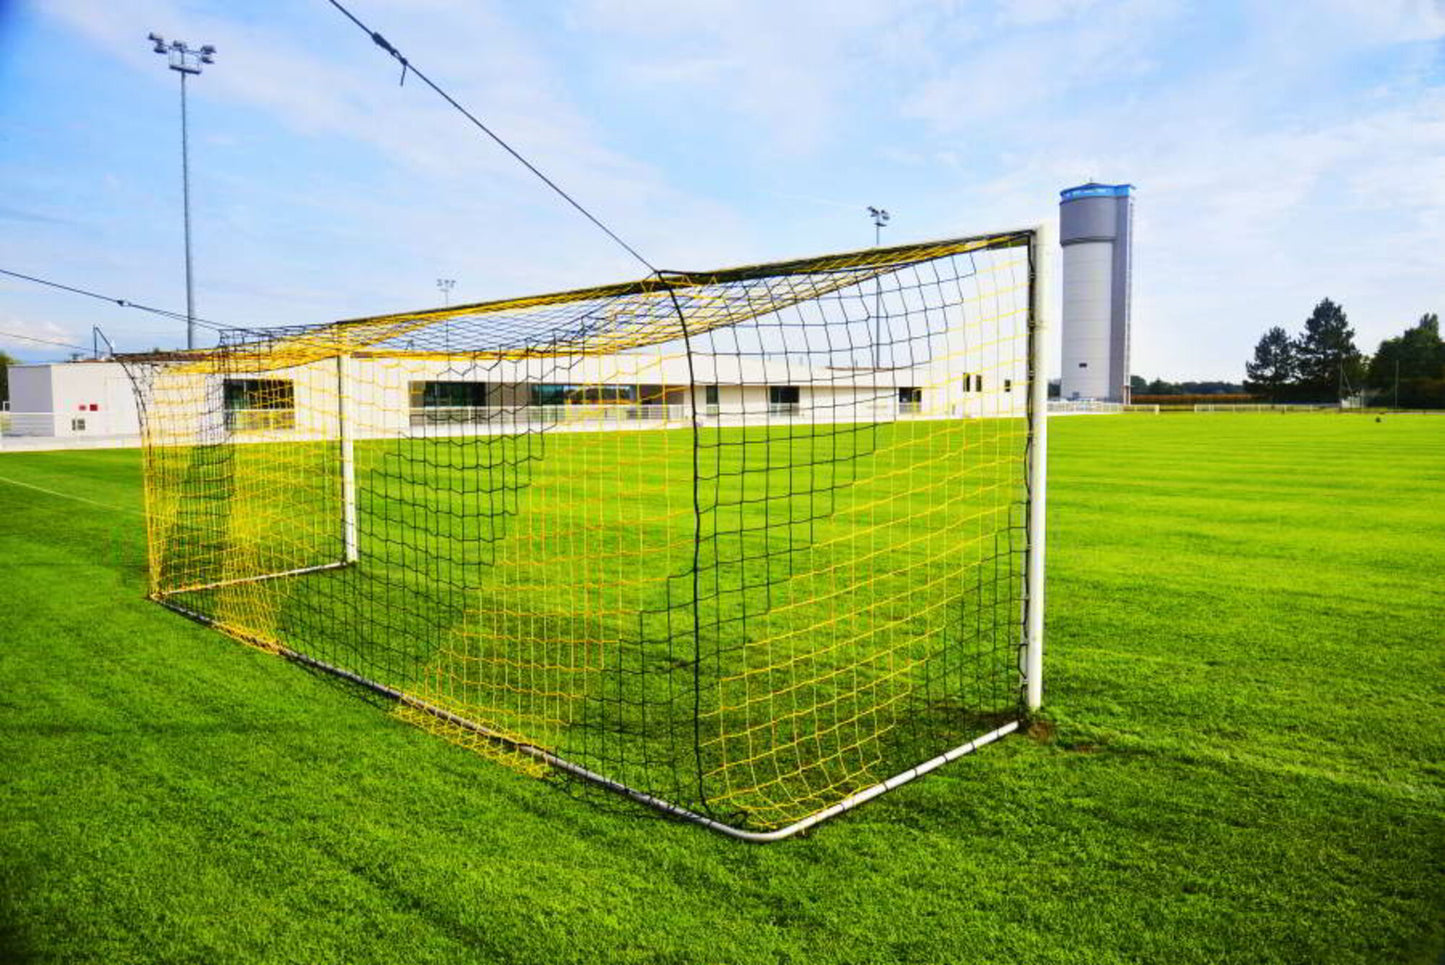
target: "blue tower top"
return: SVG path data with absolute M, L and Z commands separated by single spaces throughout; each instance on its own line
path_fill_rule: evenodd
M 1064 202 L 1083 198 L 1098 197 L 1129 197 L 1135 187 L 1131 184 L 1108 185 L 1095 182 L 1090 183 L 1061 191 L 1061 200 Z

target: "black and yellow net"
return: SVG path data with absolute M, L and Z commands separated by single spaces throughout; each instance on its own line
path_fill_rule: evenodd
M 766 833 L 824 817 L 921 765 L 1015 726 L 1024 710 L 1030 548 L 1037 538 L 1029 471 L 1039 452 L 1036 232 L 1022 231 L 712 272 L 659 274 L 633 283 L 314 326 L 226 331 L 215 349 L 125 357 L 143 412 L 151 595 L 245 642 L 336 672 L 394 697 L 399 715 L 524 770 L 572 775 L 721 827 Z

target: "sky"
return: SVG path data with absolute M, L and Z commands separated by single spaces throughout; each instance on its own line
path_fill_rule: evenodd
M 1445 0 L 1210 0 L 894 0 L 349 0 L 347 6 L 662 269 L 702 269 L 866 247 L 874 242 L 868 204 L 890 210 L 885 243 L 959 236 L 1056 220 L 1059 190 L 1090 180 L 1137 185 L 1132 370 L 1145 378 L 1239 380 L 1256 340 L 1272 324 L 1296 331 L 1321 297 L 1343 304 L 1365 352 L 1445 304 Z M 196 314 L 244 326 L 321 322 L 439 305 L 438 277 L 455 279 L 452 304 L 636 278 L 641 267 L 415 79 L 400 85 L 397 64 L 324 0 L 47 0 L 0 4 L 0 267 L 182 312 L 184 308 L 178 77 L 145 41 L 148 31 L 218 48 L 215 64 L 189 83 Z M 88 345 L 96 325 L 123 351 L 183 345 L 183 324 L 0 277 L 0 348 L 29 361 L 66 357 L 66 348 L 15 339 L 14 334 Z

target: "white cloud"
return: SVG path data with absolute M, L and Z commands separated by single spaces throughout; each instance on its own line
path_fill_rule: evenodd
M 78 350 L 83 340 L 88 343 L 88 336 L 84 339 L 66 326 L 50 321 L 25 318 L 7 312 L 0 314 L 0 348 L 15 357 L 24 358 L 47 358 L 66 357 L 70 352 Z M 7 284 L 3 288 L 10 289 L 15 287 Z
M 561 12 L 458 0 L 372 0 L 365 14 L 395 43 L 618 231 L 664 267 L 696 267 L 865 243 L 864 202 L 894 211 L 894 238 L 939 236 L 1054 217 L 1057 189 L 1089 177 L 1139 184 L 1136 357 L 1149 376 L 1234 376 L 1259 330 L 1300 318 L 1326 293 L 1346 304 L 1366 346 L 1410 321 L 1445 292 L 1445 117 L 1438 61 L 1445 7 L 1420 0 L 1323 0 L 1315 5 L 1235 3 L 1203 8 L 1173 0 L 993 0 L 989 3 L 721 0 L 577 0 Z M 217 257 L 200 261 L 208 307 L 219 317 L 296 321 L 414 306 L 431 299 L 436 274 L 460 278 L 457 297 L 478 298 L 634 275 L 638 267 L 415 81 L 396 87 L 397 65 L 325 6 L 277 8 L 270 17 L 201 12 L 176 0 L 136 0 L 123 10 L 96 0 L 49 0 L 43 10 L 155 84 L 169 79 L 137 34 L 137 24 L 220 46 L 220 62 L 197 87 L 210 104 L 259 113 L 286 127 L 300 144 L 353 144 L 360 164 L 316 172 L 286 158 L 245 168 L 246 138 L 211 129 L 207 150 L 231 152 L 237 171 L 212 219 L 232 237 L 204 236 Z M 132 284 L 162 257 L 169 286 L 175 252 L 139 246 L 121 253 L 73 241 L 57 226 L 30 250 Z M 35 198 L 13 197 L 14 207 L 39 210 Z

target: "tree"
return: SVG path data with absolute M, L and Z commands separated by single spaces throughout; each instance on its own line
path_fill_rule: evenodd
M 1445 342 L 1440 337 L 1438 315 L 1428 312 L 1412 327 L 1399 336 L 1383 340 L 1369 364 L 1367 380 L 1370 386 L 1392 403 L 1396 401 L 1396 389 L 1398 385 L 1398 401 L 1407 406 L 1437 406 L 1445 386 Z
M 19 364 L 19 361 L 4 351 L 0 351 L 0 403 L 8 403 L 9 399 L 8 372 L 8 366 Z
M 1147 392 L 1148 386 L 1148 381 L 1141 376 L 1133 375 L 1130 378 L 1130 388 L 1131 394 L 1143 394 Z
M 1354 333 L 1341 306 L 1326 297 L 1318 303 L 1305 323 L 1304 331 L 1295 346 L 1298 386 L 1302 394 L 1317 401 L 1340 398 L 1341 392 L 1361 386 L 1364 374 L 1364 359 L 1353 341 Z
M 1369 381 L 1372 386 L 1383 389 L 1392 385 L 1397 374 L 1401 380 L 1441 378 L 1445 362 L 1445 342 L 1440 337 L 1438 316 L 1432 313 L 1424 314 L 1417 324 L 1399 336 L 1382 341 L 1369 366 Z
M 1247 379 L 1244 387 L 1249 391 L 1265 394 L 1273 401 L 1288 386 L 1295 381 L 1298 374 L 1297 345 L 1282 327 L 1274 326 L 1268 330 L 1255 347 L 1253 361 L 1245 363 Z

